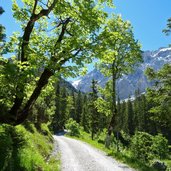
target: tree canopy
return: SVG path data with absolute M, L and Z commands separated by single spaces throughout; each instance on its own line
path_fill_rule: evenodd
M 11 60 L 1 59 L 3 63 L 1 75 L 1 83 L 8 86 L 2 90 L 9 93 L 2 95 L 2 104 L 5 100 L 9 101 L 6 107 L 5 115 L 1 115 L 0 121 L 13 124 L 20 124 L 27 118 L 29 111 L 40 94 L 42 89 L 48 84 L 49 78 L 55 74 L 58 75 L 73 75 L 73 71 L 78 71 L 80 67 L 82 67 L 85 62 L 92 62 L 92 53 L 94 41 L 96 41 L 96 36 L 99 30 L 106 19 L 107 15 L 102 9 L 104 1 L 66 1 L 59 2 L 56 0 L 45 2 L 36 0 L 34 1 L 28 0 L 23 2 L 23 6 L 19 6 L 15 0 L 13 3 L 13 16 L 21 25 L 23 35 L 15 33 L 11 36 L 10 41 L 6 43 L 5 48 L 3 48 L 2 53 L 6 53 L 9 52 L 14 54 Z M 66 62 L 71 62 L 76 65 L 67 65 Z M 32 90 L 27 94 L 28 89 Z M 32 89 L 28 88 L 32 85 Z M 109 0 L 107 3 L 111 4 Z
M 106 88 L 107 88 L 105 92 L 104 96 L 108 95 L 109 93 L 109 97 L 106 102 L 100 98 L 99 103 L 102 103 L 100 102 L 107 104 L 104 106 L 109 106 L 108 110 L 110 110 L 111 116 L 111 120 L 109 124 L 108 130 L 108 134 L 111 135 L 111 134 L 114 129 L 116 130 L 117 121 L 116 120 L 117 116 L 116 97 L 116 80 L 122 76 L 123 74 L 127 74 L 134 70 L 137 64 L 142 63 L 142 59 L 139 42 L 135 40 L 132 29 L 131 24 L 127 21 L 123 21 L 120 15 L 113 15 L 112 18 L 108 19 L 104 27 L 103 31 L 99 34 L 98 38 L 98 42 L 97 49 L 95 52 L 97 56 L 100 60 L 100 67 L 99 67 L 102 73 L 106 76 L 111 77 L 111 79 L 107 85 Z M 100 107 L 100 111 L 101 109 L 103 107 Z M 106 92 L 107 90 L 108 92 L 107 94 Z
M 152 69 L 153 68 L 148 68 L 146 71 L 148 78 L 154 81 L 154 85 L 152 88 L 148 88 L 147 95 L 149 102 L 149 103 L 153 103 L 153 107 L 150 110 L 151 114 L 152 112 L 151 119 L 154 120 L 157 124 L 158 125 L 163 127 L 167 127 L 171 128 L 171 105 L 170 107 L 171 101 L 171 65 L 169 64 L 165 64 L 162 69 L 157 72 Z

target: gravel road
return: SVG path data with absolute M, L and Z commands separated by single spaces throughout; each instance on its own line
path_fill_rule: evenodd
M 61 159 L 62 163 L 61 170 L 64 171 L 134 171 L 134 170 L 125 165 L 120 163 L 108 156 L 103 152 L 92 147 L 86 143 L 76 140 L 60 135 L 54 135 L 55 142 L 58 144 L 56 148 L 59 148 L 61 155 Z

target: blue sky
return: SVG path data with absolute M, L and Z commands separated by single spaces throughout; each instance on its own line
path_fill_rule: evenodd
M 107 9 L 107 10 L 110 14 L 111 12 L 118 13 L 122 15 L 123 19 L 128 20 L 131 22 L 134 29 L 134 33 L 137 40 L 138 39 L 142 45 L 142 49 L 145 50 L 155 50 L 161 47 L 165 47 L 169 44 L 171 43 L 171 39 L 163 34 L 162 31 L 166 26 L 166 22 L 169 17 L 171 17 L 171 9 L 170 11 L 171 4 L 171 0 L 114 0 L 114 3 L 116 7 L 115 9 Z M 5 13 L 0 17 L 0 23 L 1 23 L 6 27 L 6 31 L 8 37 L 13 31 L 17 31 L 19 30 L 19 26 L 15 21 L 12 16 L 11 6 L 12 2 L 11 0 L 0 0 L 0 5 L 5 9 Z
M 134 30 L 135 37 L 141 42 L 143 50 L 155 50 L 159 48 L 160 47 L 164 47 L 169 46 L 167 45 L 171 43 L 171 39 L 163 34 L 162 31 L 166 26 L 167 20 L 171 15 L 171 9 L 170 11 L 171 4 L 171 0 L 114 0 L 115 5 L 116 9 L 112 11 L 122 14 L 123 19 L 129 20 L 132 23 Z

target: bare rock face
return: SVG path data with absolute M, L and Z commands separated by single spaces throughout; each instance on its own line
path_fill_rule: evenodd
M 171 48 L 161 48 L 155 51 L 144 51 L 142 54 L 144 62 L 137 68 L 136 68 L 134 73 L 133 74 L 125 75 L 117 81 L 117 88 L 116 88 L 118 96 L 121 98 L 119 99 L 125 99 L 129 97 L 130 96 L 134 95 L 135 91 L 135 90 L 139 89 L 140 93 L 141 93 L 145 92 L 146 88 L 151 86 L 152 84 L 153 83 L 149 82 L 144 74 L 144 70 L 145 71 L 147 67 L 151 67 L 155 69 L 155 70 L 159 70 L 165 63 L 171 63 Z M 110 78 L 105 77 L 102 73 L 96 69 L 95 69 L 83 77 L 81 77 L 77 80 L 72 82 L 72 84 L 76 89 L 86 93 L 91 91 L 91 83 L 92 79 L 93 79 L 97 80 L 99 85 L 102 87 L 104 87 L 106 83 Z

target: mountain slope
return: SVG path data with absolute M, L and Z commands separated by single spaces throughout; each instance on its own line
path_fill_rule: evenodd
M 77 92 L 77 89 L 74 87 L 76 86 L 74 86 L 69 82 L 64 79 L 61 79 L 60 81 L 60 85 L 61 87 L 65 87 L 68 91 L 69 92 Z
M 117 81 L 117 92 L 121 100 L 122 99 L 128 98 L 128 96 L 133 96 L 135 92 L 139 87 L 140 93 L 145 92 L 146 88 L 152 85 L 152 83 L 148 81 L 144 73 L 147 67 L 151 67 L 155 69 L 155 70 L 159 70 L 165 63 L 171 63 L 171 48 L 161 48 L 155 51 L 146 51 L 142 53 L 142 54 L 144 61 L 135 71 L 133 74 L 125 75 Z M 99 85 L 104 88 L 105 83 L 110 79 L 106 77 L 105 77 L 96 69 L 93 70 L 93 71 L 73 82 L 72 81 L 72 85 L 77 89 L 83 92 L 90 92 L 91 90 L 91 83 L 92 79 L 93 79 L 97 80 Z

